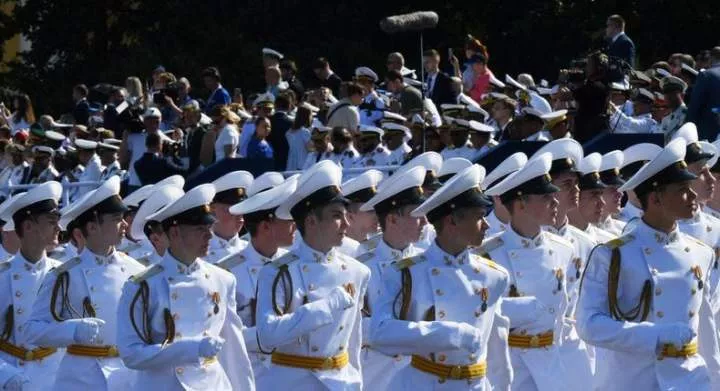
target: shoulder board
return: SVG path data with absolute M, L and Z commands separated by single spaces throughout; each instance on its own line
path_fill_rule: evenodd
M 491 268 L 501 272 L 509 275 L 509 272 L 503 267 L 491 260 L 476 254 L 473 254 L 473 259 L 480 263 L 481 263 Z
M 379 242 L 379 237 L 381 236 L 377 236 L 367 239 L 359 244 L 363 245 L 367 250 L 371 251 L 374 250 L 377 246 Z
M 393 263 L 393 267 L 398 271 L 403 269 L 408 268 L 419 263 L 421 263 L 427 260 L 423 255 L 413 257 L 405 258 L 399 261 Z
M 683 233 L 683 236 L 688 239 L 695 243 L 696 243 L 702 247 L 704 247 L 712 250 L 712 247 L 701 241 L 693 236 L 686 234 Z
M 245 262 L 246 259 L 244 255 L 240 254 L 233 254 L 222 259 L 215 264 L 216 266 L 229 271 L 235 267 Z
M 622 236 L 604 243 L 605 246 L 611 249 L 615 249 L 620 247 L 634 240 L 636 238 L 632 235 L 624 235 Z
M 146 256 L 135 259 L 137 262 L 146 267 L 150 265 L 150 255 Z
M 375 256 L 374 251 L 370 251 L 356 257 L 356 260 L 362 263 L 364 263 L 370 260 Z
M 567 240 L 555 234 L 549 232 L 545 232 L 551 240 L 555 242 L 563 245 L 571 249 L 573 249 L 574 248 L 572 244 Z
M 11 265 L 9 261 L 5 261 L 5 262 L 0 263 L 0 272 L 3 272 L 9 269 L 10 269 Z
M 130 276 L 130 280 L 135 283 L 140 283 L 158 274 L 164 270 L 163 266 L 158 264 L 148 268 L 141 272 L 131 277 Z
M 496 235 L 484 241 L 481 246 L 477 248 L 477 254 L 486 254 L 497 249 L 502 246 L 504 242 L 501 237 L 501 235 Z
M 298 259 L 299 259 L 299 257 L 293 253 L 288 253 L 278 258 L 271 263 L 274 267 L 279 268 L 292 262 Z
M 51 270 L 57 275 L 59 275 L 70 270 L 81 263 L 81 261 L 80 257 L 74 257 L 55 268 Z
M 592 243 L 594 240 L 590 235 L 574 226 L 570 225 L 569 228 L 574 236 L 583 238 L 585 240 Z

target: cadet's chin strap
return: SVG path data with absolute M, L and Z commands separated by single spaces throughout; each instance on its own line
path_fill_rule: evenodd
M 153 345 L 152 330 L 149 309 L 149 286 L 146 281 L 142 281 L 130 304 L 130 317 L 132 326 L 136 333 L 141 339 L 145 343 L 149 345 Z M 163 345 L 174 342 L 175 332 L 175 324 L 170 310 L 166 307 L 163 312 L 164 321 L 166 326 L 166 332 L 165 337 L 162 343 Z M 136 322 L 134 309 L 139 299 L 141 301 L 142 327 L 141 331 Z
M 621 310 L 618 303 L 617 295 L 621 266 L 620 248 L 613 248 L 611 258 L 608 276 L 608 294 L 609 310 L 612 317 L 617 320 L 632 321 L 636 321 L 642 310 L 642 315 L 639 321 L 645 321 L 649 313 L 652 296 L 651 292 L 652 284 L 649 279 L 644 282 L 638 305 L 626 313 Z
M 66 271 L 58 275 L 54 284 L 50 301 L 50 308 L 51 314 L 56 321 L 61 322 L 67 320 L 61 315 L 66 309 L 70 318 L 83 318 L 85 314 L 89 314 L 92 318 L 96 315 L 88 297 L 83 300 L 83 313 L 82 315 L 75 310 L 70 301 L 69 296 L 70 277 L 68 272 Z M 60 311 L 58 314 L 57 303 L 58 296 L 61 296 Z
M 287 265 L 281 265 L 278 272 L 275 277 L 272 284 L 272 303 L 274 311 L 278 315 L 282 315 L 291 312 L 292 295 L 294 290 L 292 280 L 289 269 Z M 281 282 L 284 295 L 284 305 L 281 309 L 277 302 L 277 287 Z
M 1 335 L 0 336 L 0 340 L 9 341 L 14 325 L 14 307 L 11 303 L 8 308 L 8 309 L 5 315 L 5 325 Z

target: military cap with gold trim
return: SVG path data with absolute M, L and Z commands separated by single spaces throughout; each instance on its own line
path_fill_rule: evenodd
M 686 151 L 686 142 L 684 138 L 680 137 L 670 141 L 660 153 L 642 168 L 622 186 L 619 188 L 619 192 L 633 190 L 640 197 L 650 192 L 656 191 L 664 185 L 693 180 L 698 177 L 689 171 L 684 160 Z
M 421 187 L 425 179 L 426 172 L 423 166 L 416 166 L 404 172 L 402 175 L 394 175 L 387 179 L 378 192 L 364 204 L 360 208 L 361 211 L 372 211 L 373 209 L 380 214 L 386 214 L 392 210 L 396 210 L 407 205 L 418 205 L 425 201 L 424 193 Z
M 662 151 L 662 147 L 651 143 L 639 143 L 626 148 L 623 152 L 624 159 L 620 170 L 623 178 L 626 182 L 631 177 L 644 165 L 655 157 L 659 153 Z
M 343 183 L 341 187 L 341 190 L 344 196 L 353 203 L 364 203 L 371 199 L 377 192 L 377 186 L 382 181 L 384 176 L 383 173 L 377 170 L 371 169 L 358 176 L 351 179 Z
M 114 176 L 104 182 L 96 189 L 91 192 L 92 194 L 86 199 L 82 197 L 83 202 L 77 204 L 71 209 L 72 213 L 79 216 L 75 219 L 80 226 L 89 221 L 95 221 L 99 215 L 117 213 L 123 213 L 129 210 L 127 206 L 123 203 L 119 194 L 120 190 L 120 176 Z
M 208 225 L 213 224 L 216 220 L 211 211 L 210 205 L 215 195 L 215 187 L 211 184 L 202 184 L 192 189 L 154 214 L 147 216 L 146 221 L 157 221 L 162 223 L 164 230 L 175 225 Z
M 625 183 L 620 174 L 620 167 L 622 167 L 624 156 L 623 152 L 618 150 L 614 150 L 603 155 L 599 171 L 601 180 L 605 185 L 612 186 L 621 186 Z
M 332 161 L 325 160 L 317 163 L 303 173 L 298 180 L 297 189 L 288 199 L 277 208 L 276 213 L 277 217 L 284 220 L 301 220 L 312 210 L 326 206 L 332 203 L 342 203 L 347 205 L 349 201 L 342 194 L 340 187 L 342 175 L 342 169 Z
M 25 193 L 17 197 L 13 197 L 9 204 L 5 206 L 0 219 L 6 222 L 12 221 L 14 227 L 16 227 L 31 216 L 42 214 L 51 213 L 58 214 L 58 203 L 62 193 L 62 185 L 55 181 L 50 181 L 39 185 L 29 190 Z
M 607 187 L 601 180 L 601 177 L 599 172 L 602 161 L 602 155 L 596 152 L 597 153 L 592 153 L 582 159 L 578 165 L 578 170 L 580 174 L 579 184 L 579 188 L 581 191 L 588 190 L 603 189 Z
M 258 193 L 235 205 L 230 208 L 229 212 L 234 215 L 243 215 L 247 222 L 258 222 L 276 217 L 276 209 L 291 196 L 296 189 L 300 174 L 296 174 L 288 178 L 282 183 L 264 192 Z
M 510 175 L 494 186 L 486 191 L 486 195 L 499 196 L 503 202 L 513 200 L 529 194 L 538 195 L 553 193 L 557 192 L 561 189 L 551 183 L 552 179 L 549 173 L 552 163 L 552 154 L 548 152 L 540 155 L 530 160 L 518 171 Z
M 480 186 L 485 176 L 485 169 L 479 165 L 473 165 L 463 170 L 453 177 L 423 203 L 410 214 L 415 217 L 427 216 L 428 221 L 433 222 L 438 220 L 443 217 L 448 215 L 459 209 L 473 207 L 488 207 L 492 205 L 489 199 L 483 193 Z
M 552 154 L 552 165 L 549 173 L 552 175 L 562 172 L 572 171 L 576 171 L 577 166 L 584 156 L 583 148 L 575 139 L 563 138 L 548 143 L 538 150 L 530 159 L 534 158 L 548 152 Z
M 699 139 L 696 125 L 691 122 L 687 122 L 679 128 L 673 137 L 673 139 L 682 138 L 686 141 L 686 152 L 684 160 L 688 164 L 692 164 L 704 160 L 709 160 L 714 155 L 703 151 L 699 143 L 698 144 Z
M 247 198 L 247 190 L 251 185 L 253 181 L 253 175 L 246 171 L 234 171 L 224 175 L 212 182 L 216 192 L 212 203 L 219 203 L 233 205 Z

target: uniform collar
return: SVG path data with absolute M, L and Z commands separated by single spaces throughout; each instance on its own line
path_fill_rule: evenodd
M 200 261 L 197 257 L 190 266 L 186 265 L 173 256 L 168 249 L 165 254 L 162 262 L 166 268 L 171 274 L 175 273 L 181 275 L 189 275 L 200 268 Z
M 302 237 L 298 236 L 297 239 L 295 250 L 301 261 L 306 262 L 314 262 L 319 263 L 332 262 L 336 258 L 338 253 L 335 246 L 328 253 L 323 253 L 310 247 L 304 240 Z
M 374 253 L 379 256 L 381 260 L 390 260 L 397 261 L 407 257 L 413 252 L 414 246 L 411 244 L 402 250 L 398 250 L 393 248 L 386 243 L 384 239 L 380 239 Z
M 542 228 L 543 230 L 557 235 L 562 237 L 566 235 L 568 230 L 569 222 L 569 221 L 566 215 L 565 221 L 560 228 L 556 228 L 553 226 L 543 226 Z
M 631 203 L 627 202 L 621 213 L 625 215 L 628 219 L 628 220 L 636 217 L 640 217 L 644 214 L 642 210 Z
M 495 212 L 495 210 L 493 210 L 490 214 L 487 219 L 491 226 L 495 225 L 500 229 L 498 230 L 502 231 L 506 230 L 510 223 L 506 223 L 500 220 L 497 216 Z
M 249 240 L 246 248 L 247 252 L 246 258 L 254 261 L 256 260 L 261 262 L 259 263 L 265 264 L 269 263 L 279 257 L 279 250 L 275 252 L 273 256 L 269 258 L 259 253 L 252 244 L 252 240 Z
M 508 248 L 515 248 L 532 249 L 540 247 L 544 244 L 545 238 L 547 234 L 541 230 L 534 238 L 528 238 L 523 236 L 519 234 L 513 229 L 511 225 L 508 225 L 503 236 L 503 242 L 507 244 Z
M 19 250 L 11 261 L 14 265 L 20 269 L 23 269 L 30 272 L 33 271 L 40 271 L 44 269 L 47 263 L 47 256 L 45 253 L 42 258 L 35 263 L 30 262 L 24 257 Z
M 212 235 L 212 239 L 217 242 L 218 245 L 222 248 L 234 247 L 235 246 L 240 244 L 240 240 L 241 240 L 237 234 L 228 240 L 224 239 L 213 232 Z
M 708 214 L 714 217 L 719 218 L 720 218 L 720 211 L 718 211 L 707 205 L 703 206 L 703 211 Z
M 680 232 L 677 224 L 675 224 L 671 232 L 667 233 L 659 231 L 651 227 L 645 223 L 643 219 L 639 219 L 635 229 L 633 231 L 633 235 L 643 236 L 647 237 L 651 241 L 663 245 L 667 245 L 671 243 L 677 242 L 680 238 Z
M 85 247 L 80 254 L 81 258 L 87 259 L 99 266 L 105 266 L 116 263 L 116 255 L 117 253 L 114 247 L 112 249 L 110 254 L 105 256 L 96 254 L 92 252 L 89 248 Z
M 467 249 L 456 256 L 449 254 L 439 247 L 439 246 L 435 240 L 432 244 L 422 255 L 431 262 L 442 265 L 447 266 L 461 266 L 465 264 L 469 263 L 469 253 Z

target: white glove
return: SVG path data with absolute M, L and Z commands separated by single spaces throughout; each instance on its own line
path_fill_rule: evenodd
M 74 338 L 75 342 L 82 344 L 94 344 L 96 340 L 100 335 L 101 329 L 106 324 L 104 320 L 97 318 L 86 318 L 82 319 L 78 319 L 77 325 L 75 329 Z
M 216 356 L 221 350 L 226 340 L 218 337 L 205 337 L 200 341 L 199 346 L 199 353 L 200 357 L 210 358 Z
M 482 334 L 481 330 L 467 323 L 461 322 L 463 323 L 459 323 L 461 335 L 461 348 L 471 353 L 476 353 L 479 349 L 480 351 Z
M 5 382 L 2 389 L 10 391 L 21 391 L 24 385 L 30 383 L 29 379 L 23 375 L 19 374 L 13 376 Z
M 355 302 L 354 298 L 348 293 L 344 287 L 335 287 L 328 295 L 327 299 L 330 307 L 332 311 L 339 310 L 345 310 L 354 306 Z
M 655 326 L 658 330 L 658 348 L 662 349 L 663 345 L 667 344 L 671 344 L 679 348 L 689 343 L 696 335 L 694 330 L 686 324 L 677 322 L 678 323 L 664 324 L 657 324 Z

